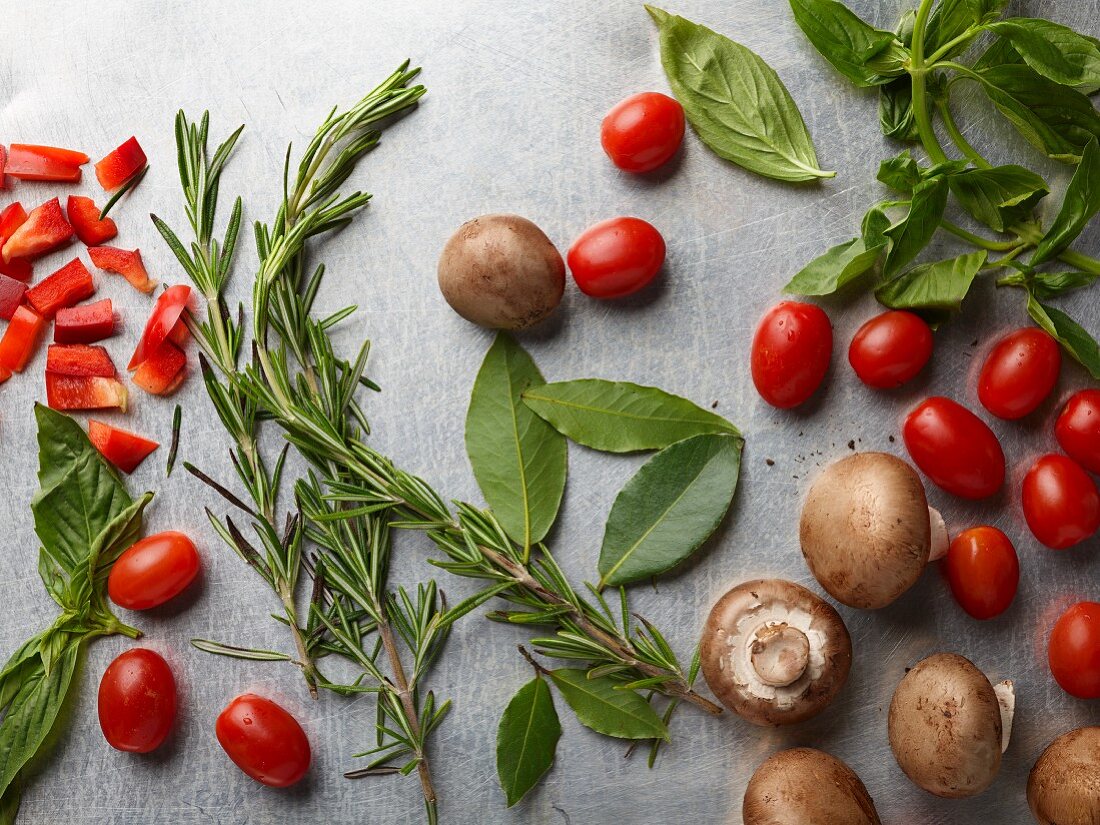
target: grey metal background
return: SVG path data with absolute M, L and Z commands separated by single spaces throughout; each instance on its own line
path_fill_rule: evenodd
M 209 106 L 217 136 L 244 122 L 248 127 L 223 182 L 224 197 L 243 194 L 248 221 L 274 214 L 286 141 L 303 144 L 331 105 L 352 103 L 407 55 L 424 66 L 429 93 L 420 110 L 391 130 L 354 182 L 376 195 L 367 215 L 324 247 L 329 273 L 322 309 L 356 301 L 361 309 L 340 333 L 350 346 L 369 335 L 376 345 L 370 372 L 385 390 L 369 403 L 378 445 L 452 497 L 478 498 L 461 443 L 466 399 L 489 336 L 450 313 L 435 287 L 435 259 L 446 237 L 462 220 L 487 211 L 516 211 L 537 221 L 563 250 L 586 224 L 618 214 L 637 214 L 659 226 L 669 243 L 668 265 L 659 286 L 633 300 L 599 304 L 571 290 L 548 327 L 522 338 L 550 380 L 598 375 L 658 385 L 717 408 L 745 430 L 748 440 L 739 497 L 727 525 L 685 570 L 631 595 L 688 658 L 709 605 L 730 585 L 752 576 L 779 575 L 816 587 L 798 552 L 796 520 L 801 496 L 817 468 L 857 447 L 898 452 L 899 418 L 926 393 L 946 393 L 974 406 L 974 370 L 998 333 L 1026 322 L 1020 295 L 978 286 L 960 320 L 938 333 L 935 361 L 923 377 L 902 392 L 871 394 L 843 363 L 846 343 L 874 304 L 831 305 L 838 351 L 826 390 L 804 410 L 779 414 L 756 398 L 747 370 L 751 330 L 782 284 L 810 257 L 853 234 L 863 210 L 882 193 L 873 179 L 879 161 L 898 150 L 879 137 L 874 94 L 853 90 L 810 49 L 779 0 L 680 0 L 670 8 L 751 46 L 777 69 L 802 109 L 825 167 L 841 174 L 816 187 L 762 181 L 714 157 L 690 134 L 681 157 L 653 176 L 632 178 L 615 170 L 598 147 L 599 120 L 612 104 L 633 91 L 668 88 L 657 61 L 655 30 L 637 0 L 360 2 L 7 2 L 0 69 L 0 137 L 83 148 L 97 158 L 135 132 L 151 156 L 152 172 L 117 212 L 120 246 L 141 247 L 151 273 L 171 283 L 184 279 L 146 217 L 151 210 L 183 228 L 171 128 L 177 107 L 196 117 Z M 857 653 L 849 685 L 834 707 L 811 723 L 773 732 L 684 710 L 675 721 L 673 742 L 652 772 L 616 743 L 581 729 L 565 711 L 557 763 L 541 790 L 506 812 L 493 770 L 496 720 L 510 695 L 531 674 L 514 649 L 526 635 L 472 616 L 458 627 L 431 684 L 456 704 L 432 752 L 446 823 L 738 823 L 744 784 L 759 761 L 782 746 L 815 745 L 843 757 L 861 774 L 887 823 L 1025 822 L 1024 782 L 1035 757 L 1057 733 L 1100 719 L 1096 705 L 1070 699 L 1054 685 L 1045 667 L 1045 633 L 1055 615 L 1071 601 L 1098 596 L 1096 542 L 1062 554 L 1045 551 L 1028 534 L 1016 505 L 1020 475 L 1033 456 L 1052 447 L 1053 400 L 1021 424 L 995 423 L 1014 467 L 1003 498 L 988 505 L 968 505 L 930 489 L 954 530 L 985 520 L 1003 527 L 1017 542 L 1024 575 L 1015 605 L 995 622 L 977 623 L 962 614 L 934 569 L 894 607 L 872 614 L 842 608 Z M 143 758 L 114 752 L 102 741 L 95 714 L 94 691 L 106 663 L 130 643 L 117 637 L 93 644 L 67 728 L 49 765 L 24 796 L 23 823 L 396 823 L 422 820 L 415 779 L 346 781 L 339 775 L 371 741 L 372 703 L 325 696 L 313 703 L 290 666 L 213 658 L 187 646 L 193 635 L 286 650 L 289 639 L 267 615 L 276 605 L 256 577 L 215 538 L 202 513 L 225 506 L 181 470 L 165 482 L 162 450 L 133 476 L 132 489 L 157 489 L 148 528 L 185 530 L 197 538 L 206 568 L 200 585 L 175 604 L 132 618 L 173 664 L 181 689 L 180 725 L 166 748 Z M 889 755 L 884 710 L 906 666 L 939 649 L 961 652 L 997 678 L 1018 680 L 1018 724 L 999 779 L 983 797 L 963 802 L 938 801 L 909 785 Z M 0 650 L 4 655 L 54 616 L 38 577 L 28 501 L 35 490 L 31 402 L 42 397 L 42 356 L 0 390 L 0 519 L 7 535 L 0 556 Z M 300 717 L 315 747 L 310 779 L 288 792 L 262 788 L 232 767 L 213 738 L 213 719 L 228 700 L 245 689 L 276 697 Z M 639 461 L 571 449 L 571 480 L 553 546 L 574 581 L 593 576 L 604 519 L 616 492 Z M 229 480 L 227 444 L 197 379 L 178 394 L 185 407 L 182 456 Z M 968 134 L 997 160 L 1034 163 L 1062 187 L 1065 171 L 1042 162 L 980 101 L 968 99 L 961 116 Z M 97 276 L 102 294 L 116 299 L 127 326 L 107 347 L 124 364 L 151 303 L 117 278 Z M 1013 3 L 1016 13 L 1047 14 L 1100 35 L 1098 1 Z M 136 393 L 125 425 L 168 441 L 173 402 Z M 409 583 L 426 574 L 427 542 L 408 536 L 399 545 L 396 579 Z M 858 11 L 886 28 L 910 2 L 858 0 Z M 243 243 L 233 293 L 247 301 L 255 253 Z M 27 182 L 6 193 L 30 206 L 64 190 Z M 1074 308 L 1095 333 L 1100 327 L 1095 295 L 1080 296 Z M 1072 365 L 1064 370 L 1058 399 L 1087 382 Z M 38 264 L 42 275 L 83 249 L 78 245 Z M 440 576 L 453 599 L 469 592 L 468 583 Z M 103 200 L 89 166 L 79 190 Z M 1080 248 L 1100 253 L 1095 229 Z

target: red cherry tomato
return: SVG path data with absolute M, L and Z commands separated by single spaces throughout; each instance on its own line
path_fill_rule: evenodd
M 1084 699 L 1100 699 L 1100 602 L 1081 602 L 1070 607 L 1056 622 L 1049 638 L 1048 659 L 1052 675 L 1061 687 L 1073 696 Z
M 144 538 L 127 549 L 114 564 L 108 579 L 108 592 L 111 600 L 119 606 L 133 610 L 143 610 L 158 606 L 173 598 L 185 589 L 197 575 L 200 565 L 199 556 L 192 541 L 184 534 L 172 530 Z
M 849 361 L 860 380 L 868 386 L 881 389 L 897 388 L 913 378 L 924 368 L 931 356 L 933 348 L 933 334 L 927 323 L 915 314 L 904 311 L 889 311 L 867 321 L 853 337 L 849 350 Z
M 619 298 L 638 292 L 654 280 L 664 262 L 666 250 L 665 243 L 659 231 L 644 220 L 631 217 L 619 217 L 598 223 L 590 227 L 579 236 L 568 251 L 567 261 L 574 279 L 581 291 L 592 297 L 604 299 Z
M 953 540 L 944 559 L 944 569 L 953 594 L 964 610 L 974 618 L 984 620 L 1000 615 L 1009 607 L 1017 591 L 1020 571 L 1017 553 L 1012 543 L 1002 531 L 990 526 L 982 526 L 965 530 Z
M 279 705 L 255 694 L 244 694 L 234 699 L 219 716 L 216 723 L 216 735 L 220 744 L 233 762 L 246 774 L 260 783 L 272 787 L 287 787 L 301 780 L 309 768 L 312 755 L 308 739 L 296 719 Z
M 1032 413 L 1051 392 L 1057 382 L 1061 366 L 1061 352 L 1059 344 L 1047 333 L 1036 326 L 1015 331 L 999 340 L 987 357 L 980 374 L 978 389 L 979 400 L 990 413 L 1002 419 L 1017 419 Z
M 785 300 L 768 310 L 761 319 L 754 336 L 751 353 L 751 372 L 757 391 L 768 404 L 781 409 L 792 408 L 805 402 L 818 388 L 826 375 L 831 358 L 833 341 L 831 324 L 825 312 L 815 305 Z
M 1022 490 L 1023 511 L 1029 527 L 1038 541 L 1053 549 L 1065 549 L 1088 539 L 1100 529 L 1100 492 L 1091 477 L 1073 460 L 1060 454 L 1048 454 L 1036 461 L 1025 477 Z
M 969 410 L 949 398 L 933 397 L 926 400 L 910 413 L 903 426 L 903 438 L 912 459 L 933 482 L 950 493 L 968 499 L 979 499 L 993 495 L 1001 488 L 1005 477 L 1005 458 L 997 437 L 987 425 Z
M 645 92 L 628 97 L 613 107 L 604 119 L 601 128 L 601 143 L 608 156 L 617 167 L 628 172 L 640 173 L 654 170 L 670 160 L 681 144 L 685 130 L 684 108 L 675 99 L 656 92 Z
M 162 744 L 169 734 L 176 714 L 176 688 L 172 672 L 165 660 L 155 652 L 144 648 L 135 648 L 122 653 L 106 669 L 100 683 L 98 695 L 98 713 L 102 731 L 108 743 L 118 750 L 139 753 L 150 752 Z
M 1078 392 L 1067 402 L 1056 423 L 1055 432 L 1059 444 L 1066 453 L 1089 471 L 1100 475 L 1100 390 L 1091 389 Z

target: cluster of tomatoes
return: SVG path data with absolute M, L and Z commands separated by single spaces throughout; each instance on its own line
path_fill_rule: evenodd
M 1100 390 L 1088 389 L 1075 393 L 1061 410 L 1053 430 L 1063 453 L 1044 454 L 1027 469 L 1020 490 L 1023 515 L 1035 538 L 1050 549 L 1063 550 L 1093 537 L 1100 529 L 1100 489 L 1089 473 L 1100 474 Z M 995 432 L 972 411 L 950 398 L 929 397 L 907 415 L 901 432 L 911 459 L 935 485 L 963 499 L 982 499 L 999 493 L 1006 480 L 1006 458 Z M 832 326 L 826 313 L 818 306 L 786 300 L 765 313 L 752 341 L 751 372 L 757 391 L 769 404 L 786 410 L 804 403 L 818 390 L 828 372 L 833 350 Z M 1014 330 L 996 343 L 984 361 L 978 381 L 977 398 L 990 415 L 1014 421 L 1034 413 L 1053 392 L 1061 370 L 1060 344 L 1038 327 Z M 973 617 L 987 620 L 1005 612 L 1016 594 L 1020 572 L 1018 555 L 1009 537 L 993 526 L 979 526 L 960 533 L 951 543 L 944 561 L 946 577 L 959 604 Z M 877 389 L 896 388 L 917 376 L 933 355 L 933 330 L 917 315 L 903 311 L 889 311 L 872 318 L 857 331 L 849 346 L 849 362 L 862 383 Z M 1048 644 L 1050 671 L 1068 693 L 1081 698 L 1100 698 L 1100 603 L 1082 602 L 1071 607 L 1055 624 Z
M 171 733 L 177 711 L 177 692 L 172 669 L 161 655 L 147 648 L 133 648 L 121 654 L 108 666 L 101 680 L 98 695 L 98 713 L 102 731 L 108 743 L 117 750 L 145 754 L 158 748 Z M 299 781 L 307 772 L 311 759 L 310 745 L 304 731 L 293 716 L 273 701 L 251 693 L 236 697 L 218 717 L 215 730 L 218 741 L 235 764 L 250 777 L 271 787 L 286 787 Z M 125 551 L 114 564 L 108 580 L 108 596 L 117 606 L 132 610 L 144 610 L 160 606 L 183 592 L 199 574 L 200 558 L 192 541 L 180 532 L 166 532 L 144 538 Z

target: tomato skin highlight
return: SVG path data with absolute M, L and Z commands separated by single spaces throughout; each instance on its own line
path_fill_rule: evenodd
M 144 610 L 161 605 L 178 595 L 194 580 L 200 570 L 200 559 L 194 544 L 185 534 L 174 531 L 166 531 L 142 539 L 123 552 L 113 566 L 108 579 L 108 593 L 111 601 L 122 607 L 133 610 Z
M 895 310 L 880 314 L 863 324 L 852 339 L 849 349 L 849 362 L 859 378 L 865 385 L 878 389 L 890 389 L 899 387 L 915 377 L 924 367 L 931 357 L 934 343 L 932 331 L 925 321 L 911 312 Z
M 1053 627 L 1048 644 L 1048 661 L 1051 672 L 1057 682 L 1068 693 L 1080 699 L 1100 699 L 1100 602 L 1080 602 L 1067 609 Z
M 1078 392 L 1067 402 L 1056 422 L 1055 433 L 1058 443 L 1067 454 L 1090 472 L 1100 475 L 1100 390 L 1090 389 Z
M 992 526 L 979 526 L 960 533 L 951 543 L 943 562 L 945 573 L 954 596 L 964 610 L 975 619 L 986 620 L 998 616 L 1009 607 L 1017 592 L 1020 574 L 1018 556 L 1012 543 L 1002 531 Z
M 606 154 L 618 168 L 631 173 L 644 173 L 659 168 L 673 157 L 681 145 L 685 131 L 685 118 L 683 108 L 677 100 L 658 92 L 644 92 L 629 97 L 614 106 L 601 123 L 601 143 Z
M 784 300 L 770 309 L 763 316 L 754 335 L 751 351 L 751 371 L 754 384 L 761 397 L 774 408 L 787 409 L 796 407 L 810 398 L 821 384 L 828 370 L 832 355 L 833 339 L 831 323 L 825 312 L 816 305 Z
M 1036 539 L 1051 549 L 1066 549 L 1091 537 L 1100 529 L 1100 491 L 1090 476 L 1073 460 L 1060 454 L 1049 454 L 1038 459 L 1025 476 L 1022 489 L 1022 503 L 1026 521 Z
M 254 694 L 244 694 L 234 699 L 218 717 L 215 730 L 219 743 L 233 762 L 248 776 L 269 787 L 288 787 L 301 780 L 309 769 L 311 758 L 310 745 L 305 733 L 295 718 L 278 704 Z
M 177 697 L 174 677 L 168 664 L 160 655 L 149 649 L 135 648 L 122 653 L 108 666 L 101 680 L 98 693 L 98 714 L 102 732 L 108 743 L 117 750 L 136 753 L 147 753 L 159 747 L 170 734 L 177 710 Z
M 1019 419 L 1035 411 L 1052 391 L 1057 382 L 1061 367 L 1061 348 L 1052 336 L 1036 326 L 1014 331 L 998 341 L 985 360 L 979 377 L 978 396 L 983 406 L 992 414 L 1006 420 Z
M 666 248 L 664 240 L 658 230 L 646 221 L 632 217 L 619 217 L 597 223 L 585 230 L 576 240 L 567 252 L 567 263 L 577 286 L 588 296 L 601 299 L 621 298 L 644 289 L 657 277 L 665 260 Z
M 950 493 L 966 499 L 981 499 L 997 493 L 1003 485 L 1006 471 L 1004 453 L 996 436 L 984 422 L 968 409 L 948 398 L 932 397 L 924 401 L 908 415 L 903 426 L 903 438 L 910 456 L 920 469 L 938 486 Z

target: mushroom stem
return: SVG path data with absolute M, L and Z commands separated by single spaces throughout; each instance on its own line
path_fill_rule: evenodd
M 802 677 L 809 663 L 810 655 L 810 645 L 807 636 L 800 630 L 785 623 L 779 623 L 761 628 L 756 634 L 751 646 L 751 660 L 753 668 L 761 681 L 768 685 L 782 687 L 790 685 Z
M 1015 702 L 1014 684 L 1012 680 L 1005 680 L 994 685 L 994 691 L 997 697 L 1002 723 L 1001 752 L 1005 752 L 1009 746 L 1014 716 Z
M 929 506 L 928 510 L 931 528 L 929 562 L 937 561 L 945 556 L 950 544 L 950 539 L 944 519 L 939 511 Z

